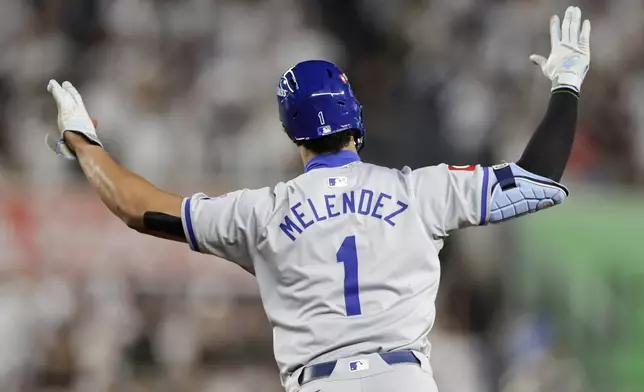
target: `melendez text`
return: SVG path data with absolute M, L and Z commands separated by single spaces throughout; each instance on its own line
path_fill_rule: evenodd
M 297 235 L 302 234 L 304 230 L 318 222 L 337 217 L 344 214 L 358 214 L 372 217 L 383 221 L 392 227 L 396 227 L 396 217 L 408 209 L 408 204 L 398 200 L 393 200 L 392 196 L 382 192 L 378 193 L 368 189 L 363 189 L 359 191 L 352 191 L 340 194 L 327 194 L 320 200 L 313 200 L 309 197 L 303 202 L 298 202 L 290 208 L 290 212 L 282 221 L 279 226 L 283 233 L 294 242 Z

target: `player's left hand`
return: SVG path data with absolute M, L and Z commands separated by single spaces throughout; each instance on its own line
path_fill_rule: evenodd
M 534 54 L 530 56 L 530 60 L 540 66 L 545 76 L 552 80 L 552 90 L 563 87 L 569 87 L 579 92 L 584 79 L 589 69 L 590 61 L 590 42 L 591 24 L 587 19 L 581 24 L 582 16 L 580 8 L 576 7 L 569 7 L 566 11 L 562 24 L 556 14 L 550 20 L 551 53 L 548 58 Z
M 51 80 L 46 88 L 53 96 L 56 102 L 58 109 L 58 113 L 57 122 L 60 135 L 57 142 L 47 134 L 46 143 L 54 152 L 68 159 L 75 159 L 75 155 L 66 143 L 64 137 L 65 132 L 73 132 L 83 135 L 90 142 L 103 147 L 96 133 L 95 122 L 90 117 L 85 107 L 81 96 L 74 86 L 69 82 L 64 82 L 61 86 L 56 80 Z

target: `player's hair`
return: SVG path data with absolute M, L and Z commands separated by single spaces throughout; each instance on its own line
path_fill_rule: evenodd
M 317 154 L 329 154 L 337 152 L 348 146 L 351 141 L 351 137 L 355 138 L 359 136 L 359 131 L 354 129 L 351 129 L 336 133 L 316 139 L 296 141 L 297 146 L 302 146 L 311 151 Z

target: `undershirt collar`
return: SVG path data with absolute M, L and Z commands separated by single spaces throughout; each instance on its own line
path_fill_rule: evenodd
M 339 167 L 347 165 L 354 162 L 360 161 L 358 154 L 352 151 L 346 150 L 342 150 L 336 153 L 317 155 L 308 162 L 305 167 L 305 172 L 320 168 Z

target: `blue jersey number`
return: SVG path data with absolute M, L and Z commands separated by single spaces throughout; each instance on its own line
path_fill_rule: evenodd
M 347 316 L 361 315 L 361 310 L 359 294 L 358 277 L 358 260 L 355 236 L 347 236 L 344 240 L 336 255 L 337 262 L 343 263 L 344 267 L 344 289 L 345 303 Z

